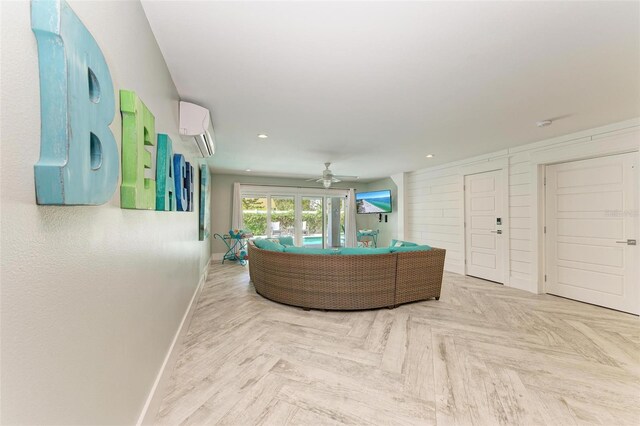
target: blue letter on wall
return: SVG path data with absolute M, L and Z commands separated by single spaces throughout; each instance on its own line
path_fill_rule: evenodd
M 190 167 L 190 181 L 189 183 L 190 187 L 190 191 L 189 198 L 190 196 L 189 203 L 189 211 L 194 211 L 194 187 L 195 189 L 194 177 L 195 171 L 194 173 L 194 168 L 191 164 Z
M 115 113 L 114 91 L 111 76 L 103 55 L 95 40 L 65 1 L 32 0 L 32 29 L 35 34 L 38 46 L 40 81 L 41 134 L 40 158 L 34 168 L 37 204 L 72 205 L 86 204 L 95 205 L 106 203 L 112 196 L 118 183 L 119 161 L 116 142 L 109 128 Z
M 174 172 L 175 188 L 177 211 L 188 211 L 188 189 L 185 185 L 187 176 L 185 160 L 183 154 L 174 154 Z
M 175 187 L 174 178 L 172 140 L 165 134 L 158 134 L 157 139 L 156 179 L 156 210 L 161 211 L 176 211 Z

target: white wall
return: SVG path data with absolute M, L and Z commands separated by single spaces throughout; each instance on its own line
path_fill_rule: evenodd
M 39 156 L 40 135 L 39 82 L 36 41 L 30 27 L 30 2 L 2 2 L 1 161 L 1 244 L 2 424 L 131 424 L 137 420 L 209 257 L 209 241 L 198 242 L 198 212 L 185 213 L 124 210 L 119 208 L 119 190 L 106 205 L 94 207 L 70 207 L 38 206 L 35 202 L 33 167 Z M 191 146 L 178 138 L 178 94 L 139 2 L 69 2 L 103 50 L 113 78 L 115 90 L 128 89 L 136 91 L 156 117 L 156 131 L 170 134 L 177 152 L 193 153 Z M 121 119 L 117 113 L 111 128 L 120 147 Z
M 445 269 L 458 273 L 464 273 L 464 193 L 463 189 L 464 175 L 486 170 L 504 169 L 508 172 L 509 209 L 506 223 L 508 230 L 509 275 L 505 284 L 534 292 L 542 291 L 539 255 L 542 249 L 540 231 L 544 217 L 539 211 L 542 206 L 542 189 L 543 165 L 638 150 L 640 146 L 640 120 L 636 119 L 518 147 L 432 168 L 407 173 L 405 190 L 407 198 L 407 210 L 406 239 L 447 249 Z

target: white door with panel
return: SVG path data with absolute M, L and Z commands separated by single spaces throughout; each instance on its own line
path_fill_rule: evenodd
M 638 264 L 640 260 L 637 243 L 638 236 L 638 152 L 546 166 L 545 205 L 546 292 L 552 294 L 632 313 L 639 313 L 638 286 Z
M 465 176 L 465 220 L 466 274 L 472 276 L 504 284 L 506 247 L 504 232 L 504 203 L 502 170 L 481 173 Z

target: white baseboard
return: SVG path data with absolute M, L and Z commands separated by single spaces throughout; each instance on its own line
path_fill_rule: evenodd
M 212 259 L 212 256 L 207 263 L 201 275 L 200 279 L 172 342 L 170 346 L 143 408 L 136 424 L 137 426 L 155 424 L 155 419 L 159 410 L 166 384 L 172 373 L 178 355 L 182 345 L 184 336 L 187 332 L 200 295 L 206 281 L 210 264 Z
M 222 260 L 225 254 L 226 253 L 213 253 L 211 256 L 211 260 L 220 261 Z
M 538 294 L 537 288 L 535 283 L 530 280 L 521 279 L 521 278 L 510 277 L 508 286 L 514 288 L 520 289 L 531 293 Z
M 455 273 L 461 275 L 465 275 L 464 267 L 459 265 L 449 265 L 445 262 L 444 270 L 447 272 Z

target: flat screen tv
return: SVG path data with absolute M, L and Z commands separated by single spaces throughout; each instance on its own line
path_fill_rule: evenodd
M 356 199 L 357 213 L 362 214 L 371 214 L 392 213 L 392 203 L 390 190 L 379 190 L 381 191 L 361 192 L 356 194 Z

